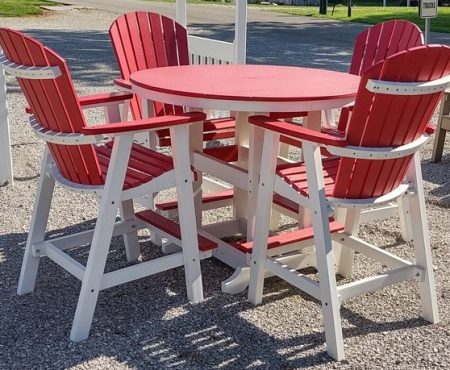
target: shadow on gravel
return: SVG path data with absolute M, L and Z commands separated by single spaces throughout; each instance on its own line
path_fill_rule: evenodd
M 336 36 L 331 32 L 329 27 L 315 23 L 299 25 L 274 22 L 265 23 L 257 22 L 250 22 L 248 30 L 248 63 L 259 64 L 269 64 L 292 65 L 347 71 L 351 57 L 354 38 L 338 42 L 343 46 L 329 46 L 337 43 Z M 85 31 L 50 29 L 29 29 L 25 31 L 53 49 L 66 59 L 76 82 L 91 86 L 113 85 L 113 79 L 119 77 L 115 59 L 107 31 Z M 234 39 L 234 25 L 193 24 L 189 26 L 193 34 L 229 41 Z M 357 27 L 353 26 L 352 32 L 356 35 L 364 26 Z M 317 37 L 311 40 L 310 32 L 314 32 Z M 349 27 L 338 23 L 335 27 Z
M 194 306 L 186 302 L 183 269 L 179 268 L 104 291 L 100 295 L 89 340 L 72 344 L 68 338 L 81 283 L 45 257 L 41 262 L 35 293 L 18 297 L 15 292 L 26 238 L 25 233 L 3 235 L 0 244 L 0 294 L 3 299 L 0 309 L 0 367 L 7 369 L 38 368 L 65 368 L 81 364 L 85 366 L 101 357 L 135 368 L 158 369 L 197 369 L 230 368 L 285 369 L 311 367 L 333 361 L 325 352 L 325 339 L 320 317 L 320 307 L 306 294 L 300 293 L 296 315 L 299 320 L 305 320 L 306 310 L 313 308 L 317 328 L 298 333 L 294 322 L 284 322 L 283 309 L 268 318 L 265 310 L 286 299 L 291 299 L 300 292 L 277 279 L 267 279 L 264 303 L 256 308 L 246 301 L 246 292 L 235 295 L 221 294 L 220 283 L 233 271 L 220 262 L 211 259 L 201 262 L 206 301 Z M 343 306 L 341 310 L 343 318 L 352 325 L 344 330 L 344 338 L 421 326 L 426 323 L 418 318 L 392 322 L 374 322 Z M 122 238 L 114 238 L 110 252 L 107 271 L 126 265 Z M 49 232 L 50 237 L 87 229 L 94 224 L 92 220 L 71 227 Z M 143 236 L 141 242 L 144 260 L 160 255 L 159 251 Z M 73 257 L 83 262 L 87 259 L 88 247 L 78 247 L 71 253 Z M 278 338 L 272 334 L 274 324 L 284 328 Z M 272 322 L 272 329 L 265 332 L 266 319 Z
M 330 31 L 330 25 L 318 23 L 290 24 L 279 22 L 253 22 L 248 23 L 247 50 L 247 62 L 251 64 L 269 64 L 290 65 L 330 69 L 340 71 L 348 71 L 353 49 L 353 44 L 357 34 L 364 29 L 365 25 L 338 23 L 333 24 L 333 28 L 346 28 L 351 36 L 346 40 L 339 39 L 335 32 Z M 223 25 L 211 24 L 190 24 L 189 28 L 200 36 L 212 38 L 231 42 L 234 38 L 234 24 Z M 313 39 L 311 33 L 315 34 Z
M 27 29 L 25 32 L 36 38 L 47 46 L 51 48 L 61 55 L 67 62 L 72 75 L 76 81 L 89 86 L 97 86 L 108 85 L 113 86 L 113 79 L 118 78 L 119 74 L 115 59 L 107 31 L 83 31 L 71 30 L 49 29 L 45 30 L 39 29 Z
M 432 189 L 429 193 L 438 199 L 432 203 L 440 207 L 450 208 L 450 179 L 449 175 L 450 171 L 450 154 L 443 154 L 441 163 L 433 163 L 429 161 L 423 162 L 422 169 L 424 181 L 425 180 L 432 183 L 438 185 L 437 187 Z

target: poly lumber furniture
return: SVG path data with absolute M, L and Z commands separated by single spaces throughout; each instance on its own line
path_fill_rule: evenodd
M 19 32 L 7 29 L 0 29 L 0 43 L 5 53 L 2 63 L 5 69 L 16 76 L 30 107 L 30 123 L 36 135 L 47 142 L 39 184 L 18 287 L 18 294 L 33 292 L 40 258 L 47 256 L 83 282 L 70 336 L 75 342 L 88 337 L 99 291 L 179 266 L 184 266 L 189 301 L 197 302 L 203 299 L 200 259 L 210 256 L 215 243 L 197 236 L 192 187 L 193 175 L 190 166 L 188 147 L 188 123 L 203 121 L 205 115 L 199 112 L 88 127 L 86 123 L 65 61 L 54 52 L 37 41 Z M 78 192 L 99 194 L 101 198 L 95 229 L 45 240 L 45 233 L 55 182 L 68 189 Z M 105 273 L 104 270 L 112 236 L 124 235 L 128 261 L 137 261 L 140 254 L 136 230 L 148 228 L 156 231 L 182 247 L 180 252 Z M 134 213 L 133 199 L 175 186 L 180 200 L 179 209 L 180 221 L 179 225 L 149 210 Z M 135 133 L 169 127 L 174 141 L 172 158 L 133 143 Z M 64 252 L 69 247 L 91 244 L 86 267 Z M 92 102 L 119 103 L 131 98 L 131 94 L 105 95 L 83 98 Z M 122 221 L 115 222 L 119 210 Z
M 226 60 L 228 50 L 220 45 L 216 46 L 212 45 L 208 48 L 212 51 L 217 49 L 221 51 L 220 59 L 218 53 L 213 57 L 204 57 L 205 53 L 190 55 L 188 49 L 188 39 L 187 30 L 182 26 L 170 18 L 156 13 L 139 11 L 127 13 L 117 18 L 111 26 L 109 32 L 114 50 L 121 74 L 122 79 L 116 80 L 116 84 L 122 88 L 130 89 L 129 77 L 131 73 L 141 70 L 161 67 L 194 64 L 215 64 L 230 63 L 230 58 Z M 156 101 L 149 107 L 143 104 L 136 95 L 131 101 L 131 112 L 134 119 L 140 119 L 144 116 L 149 117 L 149 108 L 154 116 L 183 113 L 184 107 L 161 103 Z M 228 138 L 234 138 L 234 117 L 211 119 L 204 122 L 204 140 L 207 141 Z M 150 137 L 149 147 L 170 146 L 170 136 L 168 130 L 157 130 L 155 135 Z M 190 38 L 189 44 L 198 50 L 201 44 L 200 38 Z
M 200 139 L 191 141 L 193 153 L 193 165 L 196 171 L 205 172 L 221 179 L 234 186 L 234 220 L 209 226 L 203 226 L 204 230 L 214 234 L 219 247 L 214 253 L 215 256 L 236 269 L 236 273 L 229 281 L 222 285 L 224 290 L 228 292 L 242 291 L 248 285 L 248 259 L 251 249 L 238 245 L 231 246 L 217 238 L 242 232 L 251 241 L 253 234 L 253 227 L 256 187 L 259 170 L 259 155 L 254 155 L 248 148 L 261 146 L 261 138 L 255 137 L 248 122 L 249 113 L 264 112 L 308 111 L 308 125 L 316 129 L 320 129 L 320 110 L 338 108 L 353 101 L 358 87 L 359 77 L 345 73 L 296 67 L 250 65 L 196 65 L 159 68 L 135 72 L 130 77 L 134 93 L 145 99 L 189 107 L 230 110 L 236 112 L 236 142 L 239 153 L 236 164 L 229 163 L 226 158 L 221 159 L 205 153 Z M 298 219 L 298 206 L 287 203 L 278 197 L 274 201 L 283 211 Z M 198 176 L 195 185 L 197 210 L 201 199 L 201 176 Z M 280 250 L 276 248 L 272 251 L 275 255 Z
M 432 156 L 432 162 L 441 162 L 445 141 L 446 132 L 450 130 L 450 91 L 447 91 L 442 97 L 439 115 L 438 121 L 436 129 L 436 135 L 434 143 L 433 151 Z
M 422 32 L 418 26 L 411 22 L 403 20 L 392 20 L 380 23 L 370 27 L 358 34 L 354 44 L 352 57 L 349 70 L 349 73 L 360 76 L 364 71 L 380 61 L 393 54 L 411 47 L 423 45 L 424 41 Z M 293 112 L 291 113 L 280 113 L 271 115 L 272 118 L 284 118 L 304 116 L 306 112 Z M 325 122 L 329 124 L 333 122 L 332 111 L 324 111 L 325 115 Z M 339 125 L 338 130 L 344 130 L 346 121 L 342 120 Z M 289 141 L 282 137 L 280 141 Z
M 336 361 L 345 358 L 339 307 L 344 300 L 406 280 L 416 278 L 419 283 L 423 317 L 434 324 L 439 321 L 429 237 L 427 226 L 419 150 L 429 138 L 428 123 L 444 90 L 450 83 L 450 47 L 434 45 L 417 47 L 395 54 L 363 72 L 351 118 L 343 135 L 331 135 L 273 120 L 266 116 L 254 116 L 249 119 L 257 131 L 263 131 L 264 139 L 261 162 L 265 164 L 261 169 L 259 184 L 249 292 L 249 300 L 255 304 L 261 303 L 266 270 L 311 295 L 322 303 L 327 351 Z M 286 238 L 290 235 L 307 232 L 302 230 L 269 237 L 271 199 L 273 191 L 311 210 L 312 229 L 303 242 L 315 247 L 319 280 L 314 280 L 271 257 L 267 250 L 275 238 Z M 358 208 L 379 206 L 403 196 L 409 202 L 416 262 L 408 261 L 356 237 L 357 220 L 355 215 Z M 380 274 L 338 286 L 336 282 L 332 241 L 363 254 L 387 267 Z M 277 149 L 280 134 L 302 141 L 305 163 L 289 164 L 277 169 Z M 341 226 L 329 218 L 331 206 L 347 208 L 345 221 Z M 337 157 L 323 159 L 320 150 L 321 146 Z
M 189 47 L 193 56 L 198 60 L 206 60 L 210 58 L 224 58 L 225 53 L 226 59 L 238 63 L 245 64 L 246 56 L 247 14 L 247 2 L 244 0 L 237 0 L 235 6 L 235 29 L 234 40 L 232 43 L 206 38 L 193 36 L 189 36 Z M 8 184 L 13 184 L 13 170 L 9 137 L 9 130 L 7 112 L 6 85 L 1 67 L 0 68 L 0 185 Z M 186 0 L 176 0 L 176 18 L 179 23 L 185 27 L 187 19 L 186 12 Z
M 372 66 L 389 56 L 412 47 L 423 45 L 423 35 L 418 26 L 411 22 L 403 20 L 391 20 L 371 26 L 359 34 L 355 41 L 349 72 L 350 74 L 359 75 Z M 411 226 L 406 221 L 405 214 L 409 212 L 405 205 L 400 202 L 400 208 L 395 204 L 387 205 L 375 210 L 361 210 L 360 222 L 366 222 L 394 216 L 397 209 L 402 226 L 402 235 L 404 240 L 411 241 Z M 340 118 L 336 128 L 337 132 L 344 132 L 353 107 L 349 106 L 344 108 L 341 112 Z M 299 142 L 281 135 L 280 142 L 299 146 Z M 333 122 L 332 116 L 332 112 L 329 110 L 324 112 L 326 123 Z M 340 272 L 343 276 L 351 275 L 351 265 L 347 269 L 342 268 Z M 272 118 L 284 118 L 282 113 L 277 117 L 272 115 Z M 330 133 L 330 126 L 325 130 Z
M 415 46 L 423 45 L 423 35 L 419 27 L 411 22 L 403 20 L 392 20 L 379 23 L 368 28 L 356 37 L 349 73 L 357 75 L 361 75 L 369 68 L 375 64 L 396 53 Z

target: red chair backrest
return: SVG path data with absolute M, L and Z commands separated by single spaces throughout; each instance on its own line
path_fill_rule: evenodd
M 402 82 L 423 82 L 437 79 L 450 74 L 450 48 L 446 46 L 436 45 L 417 47 L 398 53 L 375 65 L 363 73 L 359 87 L 352 115 L 346 130 L 346 138 L 350 145 L 365 147 L 394 147 L 410 143 L 422 135 L 442 95 L 442 92 L 422 95 L 389 95 L 372 93 L 366 89 L 366 84 L 369 79 Z M 379 160 L 373 160 L 342 158 L 339 166 L 333 196 L 340 198 L 367 198 L 380 196 L 394 190 L 403 180 L 407 169 L 413 156 L 408 156 L 399 159 Z
M 33 67 L 59 66 L 62 75 L 53 79 L 36 79 L 16 78 L 38 122 L 44 127 L 53 131 L 64 133 L 79 133 L 82 127 L 86 125 L 66 62 L 57 54 L 38 41 L 20 32 L 0 27 L 0 44 L 7 58 L 14 63 Z M 95 151 L 92 145 L 61 145 L 48 143 L 49 149 L 62 175 L 70 181 L 83 184 L 102 184 L 103 180 Z
M 423 45 L 422 33 L 418 26 L 410 22 L 402 20 L 393 20 L 377 24 L 370 27 L 358 35 L 355 42 L 351 64 L 349 72 L 355 75 L 362 75 L 362 73 L 375 64 L 396 53 L 413 47 Z
M 109 32 L 122 77 L 126 81 L 132 73 L 140 70 L 161 67 L 183 65 L 189 65 L 188 41 L 186 29 L 172 19 L 156 13 L 139 11 L 127 13 L 116 19 L 111 26 Z M 156 102 L 154 105 L 155 115 L 179 114 L 183 112 L 183 107 Z M 135 96 L 131 103 L 131 111 L 134 119 L 142 119 L 141 101 Z

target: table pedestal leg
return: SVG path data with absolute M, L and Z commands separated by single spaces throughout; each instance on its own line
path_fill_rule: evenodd
M 261 128 L 254 125 L 249 125 L 251 131 L 249 153 L 248 176 L 249 186 L 248 195 L 247 230 L 247 240 L 249 241 L 253 240 L 255 220 L 255 213 L 257 202 L 257 194 L 259 177 L 261 168 L 262 148 L 264 137 L 264 130 Z
M 236 119 L 236 143 L 239 149 L 238 156 L 238 161 L 237 165 L 242 168 L 248 169 L 248 156 L 247 151 L 242 148 L 249 147 L 249 130 L 250 130 L 248 122 L 249 113 L 245 112 L 240 112 L 235 115 Z M 234 219 L 239 220 L 243 220 L 247 219 L 248 199 L 248 195 L 247 191 L 240 189 L 235 187 L 234 193 L 233 206 L 233 213 Z M 245 232 L 245 229 L 241 231 Z

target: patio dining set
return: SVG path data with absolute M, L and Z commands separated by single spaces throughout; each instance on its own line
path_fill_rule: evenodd
M 160 13 L 132 12 L 118 17 L 108 30 L 121 76 L 114 81 L 117 92 L 78 97 L 66 61 L 39 41 L 17 30 L 0 28 L 1 63 L 6 72 L 15 76 L 27 101 L 26 113 L 35 135 L 47 142 L 17 291 L 19 295 L 33 292 L 41 256 L 50 258 L 82 282 L 70 337 L 73 342 L 88 339 L 99 291 L 175 268 L 184 267 L 187 299 L 194 304 L 204 300 L 200 260 L 215 257 L 236 270 L 221 286 L 224 293 L 248 292 L 248 300 L 255 305 L 264 301 L 263 290 L 267 278 L 275 275 L 316 299 L 322 307 L 327 354 L 337 361 L 345 358 L 340 307 L 345 300 L 407 280 L 418 281 L 423 318 L 434 324 L 439 320 L 419 151 L 435 131 L 431 119 L 450 84 L 450 46 L 424 44 L 420 29 L 408 21 L 394 20 L 372 26 L 357 36 L 349 73 L 300 67 L 235 64 L 222 49 L 210 51 L 212 56 L 199 55 L 191 51 L 200 40 L 190 37 L 185 27 Z M 101 199 L 94 229 L 56 237 L 45 237 L 55 184 L 75 192 L 96 194 Z M 411 262 L 358 237 L 358 228 L 363 220 L 389 217 L 395 214 L 400 217 L 403 238 L 414 246 L 415 258 Z M 362 253 L 382 266 L 378 274 L 338 285 L 336 275 L 351 279 L 355 253 Z M 112 237 L 123 235 L 127 266 L 114 271 L 105 270 Z M 163 249 L 162 257 L 142 261 L 138 232 L 143 229 L 149 230 L 154 247 Z M 232 207 L 232 219 L 208 224 L 202 220 L 203 211 L 226 207 Z M 105 107 L 104 124 L 88 124 L 83 109 Z M 90 244 L 88 261 L 85 266 L 67 253 L 69 249 Z M 176 199 L 163 201 L 158 194 L 175 187 Z M 445 118 L 439 121 L 439 153 L 447 125 Z M 292 225 L 287 231 L 280 227 L 280 215 L 288 216 Z M 448 115 L 449 103 L 441 103 L 441 115 Z

